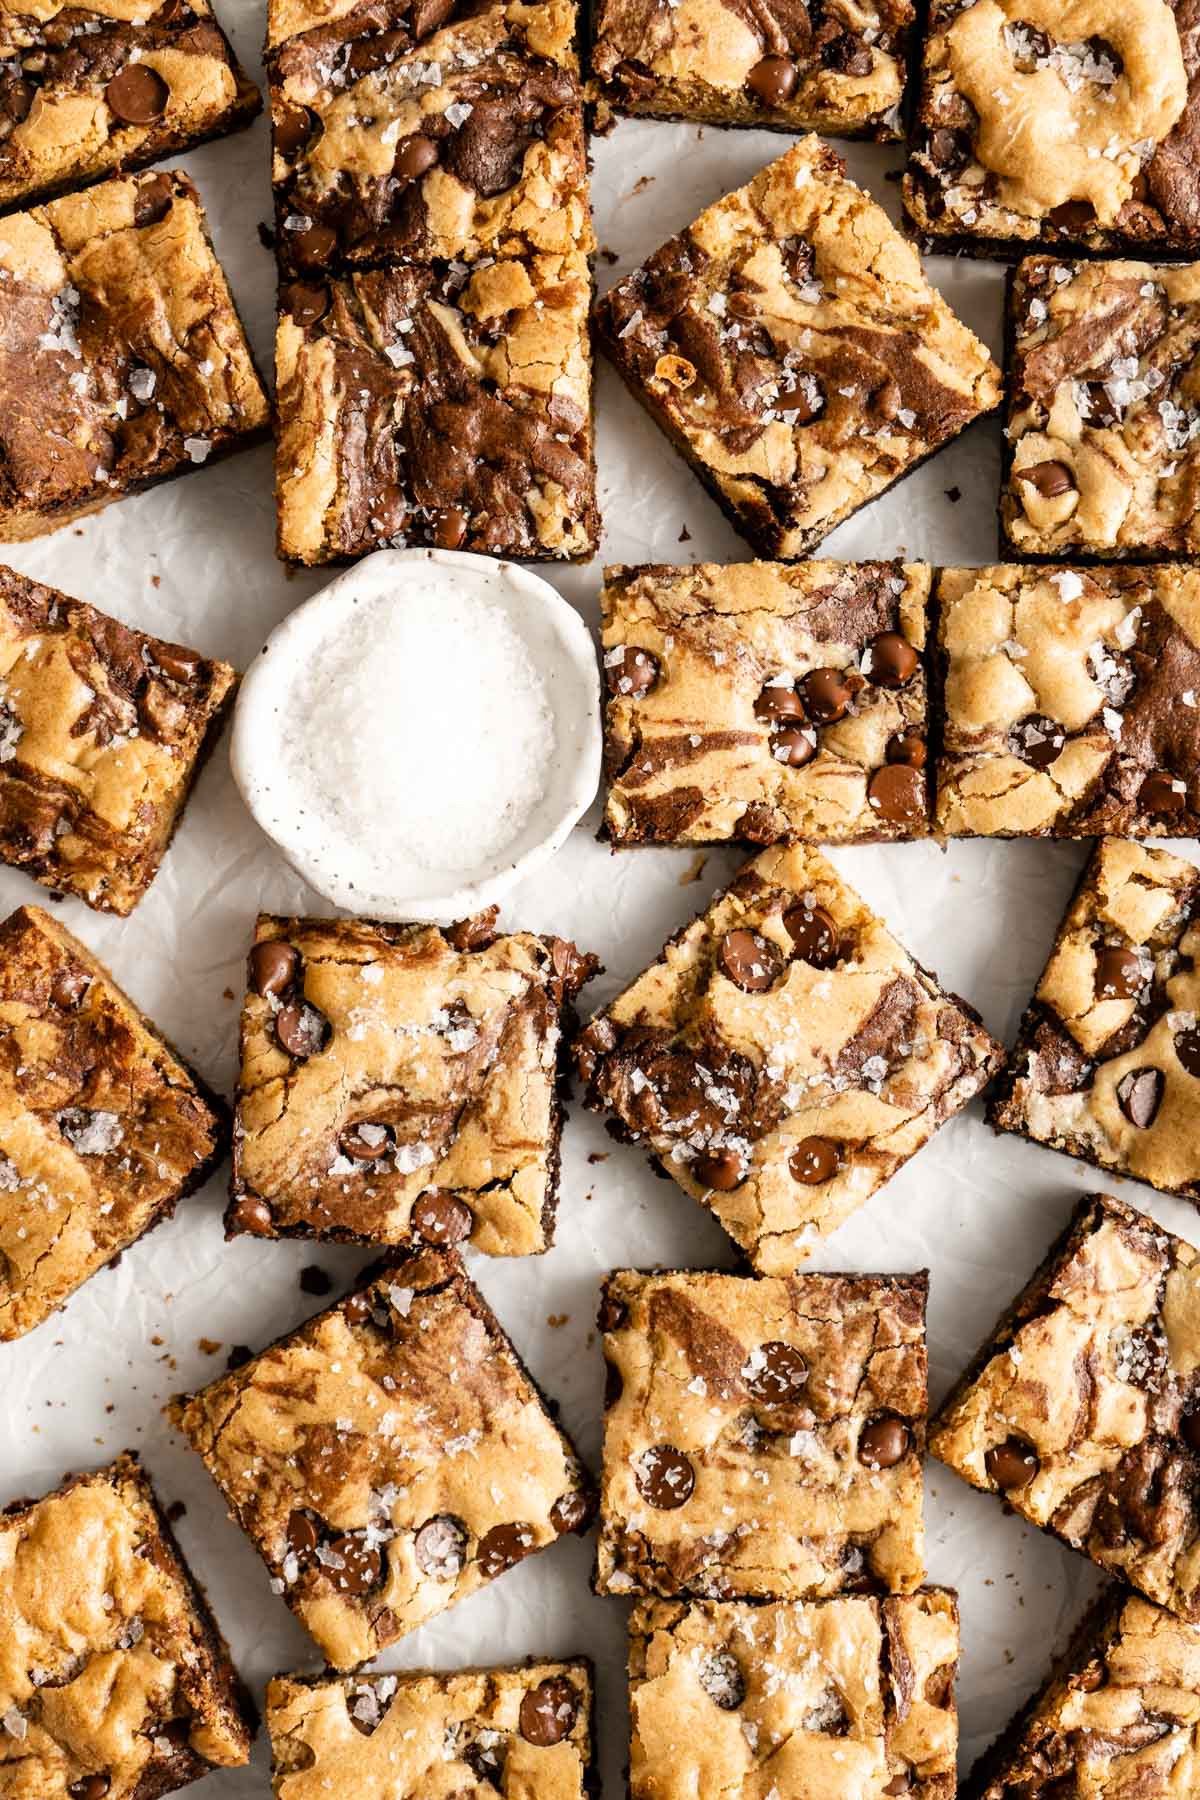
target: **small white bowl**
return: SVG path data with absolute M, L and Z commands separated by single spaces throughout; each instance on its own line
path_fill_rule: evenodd
M 234 778 L 253 817 L 299 875 L 324 897 L 350 912 L 389 919 L 450 919 L 479 911 L 546 862 L 560 847 L 597 792 L 601 758 L 601 686 L 596 654 L 585 622 L 548 582 L 519 565 L 449 550 L 386 550 L 374 553 L 321 589 L 275 629 L 243 679 L 236 707 L 230 749 Z M 385 625 L 390 607 L 447 607 L 452 596 L 457 610 L 501 606 L 540 679 L 554 724 L 554 755 L 542 772 L 542 794 L 513 837 L 489 859 L 466 867 L 431 867 L 427 857 L 410 857 L 388 831 L 387 795 L 401 782 L 427 783 L 427 796 L 436 803 L 438 768 L 429 765 L 361 771 L 379 793 L 378 831 L 391 848 L 391 868 L 370 867 L 370 849 L 337 818 L 304 813 L 295 756 L 281 754 L 281 744 L 302 742 L 302 681 L 318 669 L 326 652 L 362 628 L 361 608 L 375 609 Z M 315 763 L 323 746 L 303 741 L 303 754 Z

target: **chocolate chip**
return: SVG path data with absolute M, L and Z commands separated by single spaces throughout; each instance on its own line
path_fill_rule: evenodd
M 531 1525 L 519 1521 L 499 1525 L 488 1531 L 478 1545 L 476 1559 L 481 1572 L 487 1578 L 493 1578 L 514 1566 L 537 1548 L 536 1535 Z
M 578 1713 L 578 1700 L 575 1688 L 564 1676 L 545 1680 L 526 1692 L 520 1703 L 518 1718 L 521 1736 L 536 1748 L 551 1747 L 563 1741 L 573 1729 Z
M 911 1442 L 911 1433 L 902 1420 L 891 1414 L 885 1414 L 867 1424 L 861 1434 L 858 1449 L 858 1460 L 869 1467 L 885 1469 L 896 1466 L 908 1452 Z
M 766 1404 L 784 1404 L 798 1399 L 807 1383 L 809 1371 L 805 1357 L 793 1346 L 777 1339 L 762 1344 L 757 1354 L 752 1354 L 749 1360 L 753 1372 L 746 1376 L 746 1388 L 754 1398 Z
M 627 1322 L 628 1310 L 624 1303 L 605 1292 L 602 1298 L 598 1314 L 598 1326 L 603 1333 L 610 1333 L 619 1329 Z
M 297 282 L 292 284 L 283 291 L 280 297 L 281 310 L 290 314 L 297 325 L 304 327 L 317 323 L 328 311 L 330 304 L 330 291 L 323 286 L 306 284 Z
M 290 159 L 306 144 L 316 123 L 315 115 L 306 107 L 286 104 L 279 107 L 274 118 L 274 146 L 283 157 Z
M 1194 1025 L 1178 1033 L 1175 1039 L 1175 1050 L 1177 1058 L 1185 1072 L 1195 1078 L 1200 1080 L 1200 1025 Z
M 457 1244 L 469 1238 L 474 1222 L 474 1215 L 466 1203 L 453 1193 L 436 1190 L 421 1195 L 412 1208 L 411 1221 L 412 1229 L 422 1241 L 438 1247 L 444 1247 Z
M 249 955 L 249 979 L 251 987 L 261 996 L 279 996 L 295 979 L 300 963 L 299 952 L 283 940 L 272 939 L 255 943 Z
M 776 108 L 786 105 L 795 92 L 798 76 L 794 63 L 787 58 L 775 55 L 770 55 L 763 58 L 751 68 L 746 78 L 746 86 L 765 107 Z
M 350 1326 L 360 1325 L 365 1322 L 372 1312 L 372 1303 L 368 1293 L 357 1292 L 347 1297 L 340 1307 L 344 1320 Z
M 330 1022 L 318 1009 L 304 1001 L 295 1001 L 281 1008 L 275 1019 L 275 1034 L 282 1048 L 296 1060 L 306 1060 L 324 1049 L 332 1033 Z
M 961 132 L 939 126 L 930 132 L 926 144 L 926 156 L 938 169 L 950 169 L 964 166 L 970 155 L 970 144 Z
M 1060 724 L 1043 715 L 1032 714 L 1013 728 L 1012 739 L 1014 749 L 1036 770 L 1045 771 L 1058 760 L 1066 744 L 1066 732 Z
M 685 1505 L 695 1487 L 695 1474 L 692 1464 L 684 1454 L 670 1444 L 659 1444 L 648 1449 L 637 1458 L 634 1467 L 636 1483 L 644 1499 L 656 1509 L 673 1510 Z
M 201 659 L 196 653 L 179 646 L 161 643 L 154 645 L 153 660 L 158 669 L 171 680 L 186 683 L 194 681 L 201 665 Z
M 134 222 L 136 227 L 144 228 L 160 222 L 168 214 L 174 199 L 174 188 L 170 177 L 165 174 L 157 174 L 139 180 L 134 201 Z
M 621 1397 L 624 1390 L 624 1381 L 622 1373 L 615 1363 L 606 1357 L 605 1362 L 605 1382 L 603 1400 L 603 1409 L 606 1413 L 613 1408 Z
M 693 1176 L 704 1187 L 722 1192 L 732 1191 L 744 1180 L 744 1168 L 742 1156 L 734 1149 L 718 1149 L 698 1154 L 689 1166 Z
M 149 125 L 162 116 L 168 104 L 170 90 L 161 75 L 144 63 L 129 63 L 110 80 L 105 89 L 105 100 L 110 110 L 120 122 L 135 125 Z
M 317 1526 L 308 1514 L 300 1510 L 295 1510 L 290 1513 L 287 1526 L 287 1540 L 290 1547 L 298 1556 L 309 1555 L 315 1551 L 320 1540 L 320 1533 Z
M 1200 1455 L 1200 1411 L 1193 1411 L 1182 1418 L 1180 1425 L 1180 1432 L 1188 1446 L 1196 1453 Z
M 1016 478 L 1034 486 L 1043 497 L 1054 498 L 1074 490 L 1076 485 L 1073 473 L 1069 466 L 1058 460 L 1046 460 L 1016 471 Z
M 919 668 L 919 658 L 915 649 L 901 634 L 889 631 L 878 634 L 870 643 L 863 669 L 872 685 L 896 690 L 906 685 Z
M 337 250 L 337 236 L 333 229 L 319 222 L 312 222 L 303 230 L 287 234 L 292 256 L 296 263 L 303 268 L 314 270 L 322 269 L 327 266 Z
M 843 718 L 854 694 L 842 671 L 832 668 L 819 668 L 808 673 L 802 680 L 803 696 L 808 716 L 820 722 L 833 722 Z
M 726 934 L 719 947 L 717 961 L 722 973 L 736 986 L 746 992 L 764 992 L 770 989 L 778 978 L 782 964 L 779 953 L 773 945 L 758 933 L 747 929 L 737 929 Z
M 871 73 L 873 66 L 873 57 L 869 48 L 848 32 L 843 32 L 828 45 L 823 52 L 823 62 L 840 73 L 856 77 L 863 77 Z
M 342 1154 L 355 1161 L 370 1162 L 377 1160 L 389 1151 L 393 1142 L 389 1130 L 373 1121 L 363 1121 L 358 1124 L 349 1126 L 342 1131 L 338 1140 L 338 1147 Z
M 1186 809 L 1186 785 L 1165 771 L 1154 771 L 1143 781 L 1139 793 L 1139 810 L 1150 814 L 1173 815 Z
M 1004 1442 L 989 1448 L 985 1454 L 985 1469 L 989 1479 L 1003 1491 L 1018 1490 L 1028 1486 L 1038 1472 L 1040 1465 L 1039 1459 L 1032 1447 L 1018 1439 L 1011 1437 Z
M 605 659 L 606 678 L 610 692 L 628 697 L 639 698 L 650 692 L 657 683 L 661 666 L 657 657 L 650 652 L 633 646 L 623 646 L 607 653 Z
M 796 768 L 805 766 L 815 756 L 817 747 L 817 735 L 812 727 L 799 725 L 781 726 L 772 734 L 769 742 L 772 758 L 785 766 Z
M 902 1796 L 911 1792 L 913 1784 L 911 1774 L 907 1771 L 902 1771 L 894 1776 L 883 1789 L 883 1794 L 891 1800 L 898 1800 Z
M 418 134 L 406 139 L 398 145 L 393 165 L 393 171 L 396 176 L 407 181 L 417 180 L 439 161 L 439 150 L 437 144 L 429 138 Z
M 414 1541 L 414 1556 L 420 1570 L 432 1579 L 448 1580 L 457 1576 L 465 1565 L 467 1552 L 468 1534 L 461 1521 L 451 1515 L 436 1515 L 425 1522 L 417 1532 Z
M 905 765 L 922 770 L 926 765 L 928 754 L 926 740 L 916 732 L 905 732 L 894 735 L 888 742 L 885 749 L 885 759 L 890 764 Z
M 816 1135 L 805 1137 L 795 1147 L 788 1158 L 788 1168 L 794 1180 L 805 1185 L 819 1185 L 833 1178 L 841 1167 L 842 1157 L 840 1146 L 828 1138 Z
M 83 1777 L 71 1784 L 68 1791 L 73 1800 L 102 1800 L 110 1793 L 111 1781 L 109 1776 L 97 1773 Z
M 36 91 L 32 83 L 18 78 L 8 81 L 0 90 L 0 112 L 14 123 L 20 123 L 26 118 L 31 110 Z
M 52 1003 L 61 1010 L 72 1011 L 76 1009 L 91 984 L 91 978 L 83 969 L 76 967 L 66 967 L 56 974 L 51 985 L 50 996 Z
M 887 763 L 872 775 L 867 788 L 867 804 L 885 822 L 892 825 L 905 825 L 924 819 L 926 808 L 926 785 L 922 770 L 899 763 Z
M 263 1200 L 251 1194 L 242 1194 L 234 1203 L 231 1214 L 231 1222 L 236 1229 L 259 1235 L 271 1235 L 273 1230 L 273 1216 L 270 1206 Z
M 838 929 L 830 913 L 824 908 L 801 903 L 788 910 L 784 915 L 783 923 L 793 941 L 796 956 L 816 968 L 825 969 L 832 967 L 837 961 L 840 945 Z
M 1071 199 L 1051 209 L 1047 216 L 1048 223 L 1063 233 L 1076 234 L 1085 230 L 1096 222 L 1096 211 L 1090 201 Z
M 587 1496 L 582 1490 L 574 1489 L 566 1492 L 556 1500 L 550 1512 L 550 1522 L 559 1535 L 580 1532 L 590 1519 L 591 1507 Z
M 1134 998 L 1141 990 L 1145 979 L 1139 958 L 1132 950 L 1117 946 L 1107 946 L 1097 954 L 1094 984 L 1095 997 L 1099 1000 Z
M 495 928 L 498 915 L 498 907 L 494 905 L 474 915 L 456 922 L 445 929 L 443 934 L 452 948 L 464 953 L 472 953 L 489 947 L 495 940 L 497 934 Z
M 1153 1124 L 1162 1100 L 1165 1083 L 1163 1072 L 1155 1067 L 1128 1072 L 1117 1085 L 1117 1099 L 1123 1113 L 1137 1129 L 1147 1129 Z
M 804 720 L 803 704 L 793 688 L 788 686 L 769 684 L 764 686 L 754 704 L 754 715 L 760 722 L 767 723 Z
M 467 514 L 458 508 L 447 508 L 439 517 L 434 528 L 433 536 L 438 547 L 451 550 L 459 547 L 466 537 L 469 523 Z
M 383 1573 L 383 1560 L 379 1549 L 367 1543 L 363 1535 L 355 1533 L 338 1537 L 329 1544 L 330 1555 L 340 1559 L 343 1566 L 323 1564 L 339 1592 L 357 1596 L 368 1592 L 379 1584 Z

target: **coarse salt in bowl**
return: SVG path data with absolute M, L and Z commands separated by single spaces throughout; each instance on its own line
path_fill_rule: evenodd
M 480 909 L 556 852 L 597 792 L 600 768 L 600 682 L 595 652 L 583 619 L 540 576 L 512 563 L 443 550 L 384 550 L 371 555 L 311 597 L 275 629 L 241 683 L 231 739 L 232 771 L 250 812 L 297 872 L 319 893 L 347 910 L 375 917 L 445 919 Z

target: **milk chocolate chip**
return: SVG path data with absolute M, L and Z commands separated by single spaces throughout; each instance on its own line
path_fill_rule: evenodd
M 1096 999 L 1103 1000 L 1133 998 L 1140 992 L 1144 979 L 1140 960 L 1134 951 L 1120 946 L 1108 946 L 1097 952 L 1094 988 Z
M 107 1775 L 96 1773 L 82 1778 L 71 1784 L 68 1791 L 73 1800 L 102 1800 L 110 1793 L 111 1781 Z
M 470 1235 L 475 1220 L 471 1209 L 456 1194 L 434 1190 L 420 1196 L 413 1207 L 411 1217 L 412 1230 L 425 1242 L 441 1248 L 465 1241 Z
M 1180 1432 L 1190 1449 L 1200 1455 L 1200 1411 L 1193 1411 L 1185 1416 L 1180 1422 Z
M 270 1207 L 266 1202 L 254 1195 L 244 1194 L 239 1196 L 233 1207 L 231 1216 L 233 1225 L 238 1229 L 261 1235 L 270 1234 L 273 1226 L 273 1215 Z
M 437 163 L 439 156 L 438 145 L 430 138 L 417 134 L 406 139 L 398 146 L 393 166 L 394 173 L 403 180 L 411 181 L 419 178 Z
M 355 1161 L 372 1162 L 380 1158 L 390 1149 L 392 1140 L 388 1128 L 372 1121 L 363 1121 L 358 1124 L 346 1127 L 339 1136 L 338 1147 L 343 1155 Z
M 295 1510 L 289 1516 L 287 1527 L 287 1540 L 290 1547 L 298 1556 L 311 1554 L 317 1547 L 320 1537 L 319 1530 L 310 1516 L 305 1511 Z
M 694 1178 L 704 1187 L 721 1192 L 733 1191 L 745 1178 L 742 1156 L 734 1149 L 718 1149 L 697 1155 L 690 1166 Z
M 637 1458 L 634 1467 L 637 1486 L 648 1503 L 659 1510 L 674 1510 L 684 1505 L 692 1494 L 696 1482 L 693 1466 L 684 1454 L 669 1444 L 660 1444 L 650 1448 Z
M 718 952 L 718 964 L 723 974 L 744 992 L 765 992 L 773 986 L 780 972 L 781 958 L 775 947 L 758 933 L 747 929 L 738 929 L 725 934 Z
M 340 1592 L 356 1596 L 365 1594 L 378 1585 L 383 1572 L 383 1564 L 380 1549 L 368 1544 L 362 1534 L 354 1533 L 333 1539 L 329 1546 L 331 1556 L 340 1559 L 342 1567 L 335 1564 L 323 1565 L 328 1568 L 334 1585 Z
M 293 981 L 299 968 L 300 958 L 297 950 L 282 940 L 275 939 L 255 943 L 249 955 L 249 977 L 252 988 L 261 996 L 279 996 Z
M 587 1496 L 581 1490 L 573 1489 L 560 1496 L 551 1508 L 550 1521 L 556 1532 L 561 1535 L 580 1531 L 589 1520 L 591 1510 Z
M 808 1380 L 809 1370 L 805 1358 L 793 1345 L 780 1341 L 767 1341 L 749 1360 L 752 1372 L 745 1376 L 747 1389 L 754 1398 L 765 1404 L 784 1404 L 799 1399 Z
M 1180 1032 L 1175 1039 L 1175 1047 L 1176 1055 L 1185 1072 L 1200 1080 L 1200 1025 L 1194 1025 Z
M 829 1138 L 818 1136 L 810 1136 L 801 1140 L 792 1151 L 788 1160 L 789 1172 L 796 1181 L 805 1185 L 818 1185 L 833 1178 L 841 1167 L 842 1155 L 840 1147 Z
M 1142 783 L 1139 794 L 1139 809 L 1147 813 L 1173 816 L 1186 808 L 1186 786 L 1182 781 L 1165 771 L 1153 771 Z
M 1037 770 L 1044 771 L 1057 761 L 1066 744 L 1066 733 L 1061 725 L 1043 715 L 1033 714 L 1016 726 L 1012 733 L 1015 746 L 1026 761 Z
M 465 1563 L 468 1538 L 466 1530 L 461 1521 L 451 1515 L 436 1515 L 425 1522 L 417 1531 L 414 1541 L 414 1556 L 420 1570 L 432 1579 L 443 1580 L 453 1579 L 460 1573 Z
M 899 826 L 914 823 L 924 818 L 926 797 L 925 779 L 921 770 L 901 763 L 887 763 L 872 775 L 867 788 L 868 806 L 886 823 Z
M 794 93 L 797 85 L 797 71 L 795 65 L 787 58 L 775 55 L 770 55 L 763 58 L 751 68 L 746 78 L 746 85 L 754 95 L 765 107 L 776 108 L 786 105 Z
M 783 923 L 793 941 L 796 956 L 818 969 L 831 968 L 837 961 L 840 945 L 838 929 L 830 913 L 824 908 L 801 903 L 791 908 L 784 916 Z
M 1056 460 L 1047 460 L 1016 471 L 1017 479 L 1031 484 L 1044 498 L 1055 498 L 1072 491 L 1076 486 L 1073 474 L 1068 465 Z
M 898 733 L 890 739 L 885 749 L 886 761 L 890 764 L 908 765 L 913 768 L 922 769 L 926 766 L 928 751 L 925 739 L 916 732 Z
M 769 684 L 764 686 L 754 704 L 754 716 L 763 723 L 804 720 L 804 708 L 799 696 L 792 686 Z
M 1038 1472 L 1040 1465 L 1039 1459 L 1032 1447 L 1015 1438 L 1011 1437 L 1004 1442 L 988 1449 L 985 1455 L 985 1468 L 988 1476 L 1002 1491 L 1018 1490 L 1028 1486 Z
M 274 117 L 274 145 L 281 155 L 290 160 L 303 147 L 311 135 L 315 122 L 315 115 L 306 107 L 287 104 L 279 108 Z
M 896 1415 L 885 1414 L 867 1424 L 860 1437 L 858 1452 L 859 1462 L 873 1468 L 890 1468 L 896 1466 L 906 1454 L 910 1446 L 911 1436 L 907 1426 Z
M 832 668 L 821 668 L 809 672 L 803 679 L 803 698 L 809 716 L 820 722 L 834 722 L 844 717 L 854 693 L 842 671 Z
M 633 646 L 623 646 L 618 650 L 609 652 L 605 658 L 606 678 L 610 692 L 628 697 L 639 698 L 650 692 L 657 682 L 660 672 L 660 660 L 650 652 Z
M 786 725 L 771 733 L 770 750 L 774 760 L 786 766 L 796 768 L 805 766 L 815 756 L 817 748 L 817 735 L 812 727 L 801 725 Z
M 110 80 L 105 89 L 105 100 L 110 110 L 120 122 L 135 125 L 149 125 L 164 114 L 169 100 L 169 87 L 160 74 L 144 63 L 129 63 Z
M 296 282 L 285 289 L 281 296 L 281 310 L 291 315 L 297 325 L 304 327 L 317 323 L 327 313 L 330 303 L 329 290 L 322 286 Z
M 294 1001 L 280 1009 L 275 1019 L 275 1034 L 282 1048 L 296 1060 L 306 1060 L 324 1049 L 332 1033 L 330 1022 L 318 1009 L 305 1001 Z
M 301 267 L 312 270 L 324 269 L 333 257 L 337 247 L 337 237 L 333 229 L 318 222 L 312 222 L 305 229 L 288 234 L 288 240 L 293 258 Z
M 55 976 L 51 985 L 50 996 L 52 1003 L 61 1010 L 72 1011 L 76 1009 L 90 985 L 91 979 L 83 969 L 78 967 L 66 967 Z
M 870 643 L 864 665 L 864 672 L 873 685 L 890 689 L 897 689 L 907 684 L 919 667 L 919 658 L 914 648 L 901 634 L 889 631 L 878 634 Z
M 1147 1129 L 1152 1125 L 1160 1107 L 1166 1080 L 1161 1070 L 1149 1067 L 1126 1074 L 1117 1086 L 1117 1099 L 1123 1113 L 1137 1129 Z
M 578 1699 L 573 1685 L 564 1677 L 555 1677 L 543 1681 L 524 1695 L 520 1704 L 518 1719 L 521 1736 L 535 1748 L 548 1748 L 562 1742 L 572 1730 L 578 1714 Z
M 488 1531 L 478 1545 L 476 1560 L 483 1575 L 491 1579 L 517 1564 L 536 1548 L 536 1537 L 532 1526 L 522 1521 L 500 1524 Z

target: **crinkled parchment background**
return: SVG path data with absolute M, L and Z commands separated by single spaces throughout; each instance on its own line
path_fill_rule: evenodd
M 274 1671 L 317 1667 L 316 1653 L 225 1512 L 199 1461 L 165 1430 L 161 1402 L 222 1372 L 230 1344 L 262 1345 L 317 1308 L 296 1284 L 299 1269 L 315 1260 L 341 1281 L 367 1260 L 365 1252 L 221 1238 L 222 1177 L 28 1338 L 0 1348 L 0 1500 L 50 1488 L 65 1470 L 99 1464 L 129 1445 L 142 1451 L 163 1498 L 187 1503 L 178 1533 L 255 1692 Z M 9 562 L 136 625 L 245 665 L 275 623 L 323 582 L 319 575 L 290 579 L 272 555 L 271 451 L 265 447 L 189 476 L 40 542 L 5 551 Z M 939 1397 L 1062 1225 L 1076 1196 L 1100 1181 L 1064 1157 L 989 1133 L 976 1107 L 948 1127 L 813 1258 L 818 1269 L 932 1269 L 930 1332 L 933 1393 Z M 258 834 L 233 789 L 223 745 L 204 775 L 165 869 L 134 918 L 110 922 L 69 901 L 60 913 L 216 1086 L 231 1092 L 244 955 L 255 909 L 325 911 Z M 575 1106 L 567 1129 L 557 1248 L 540 1259 L 471 1262 L 480 1282 L 594 1468 L 598 1465 L 602 1368 L 593 1333 L 599 1275 L 618 1265 L 729 1266 L 731 1246 L 706 1214 Z M 920 959 L 978 1006 L 991 1030 L 1010 1041 L 1086 852 L 1082 845 L 964 843 L 843 850 L 834 859 Z M 959 1691 L 964 1769 L 1029 1691 L 1096 1583 L 1088 1565 L 931 1463 L 926 1484 L 930 1577 L 961 1590 L 964 1653 Z M 445 1667 L 587 1651 L 599 1664 L 599 1741 L 607 1800 L 623 1793 L 626 1729 L 623 1675 L 625 1604 L 589 1594 L 591 1542 L 567 1539 L 404 1641 L 385 1663 Z M 696 880 L 691 853 L 647 850 L 616 857 L 595 842 L 593 812 L 550 867 L 510 896 L 505 922 L 574 936 L 608 966 L 585 997 L 597 1005 L 625 984 L 736 862 L 713 854 Z M 708 203 L 787 147 L 780 135 L 625 122 L 595 145 L 594 204 L 599 241 L 626 271 Z M 598 371 L 599 460 L 605 560 L 743 559 L 749 551 L 605 366 Z M 999 426 L 986 422 L 827 540 L 831 557 L 897 556 L 977 563 L 994 559 Z M 262 366 L 270 365 L 274 268 L 256 227 L 270 216 L 266 125 L 187 157 Z M 933 261 L 930 271 L 962 316 L 998 350 L 1004 274 L 998 265 Z M 269 1794 L 267 1745 L 260 1736 L 251 1770 L 213 1775 L 193 1789 L 198 1800 L 244 1800 Z M 849 145 L 849 170 L 895 215 L 898 151 Z M 257 67 L 264 16 L 252 0 L 223 0 L 222 13 L 248 66 Z M 587 569 L 542 570 L 595 624 L 600 562 Z M 1177 1231 L 1200 1238 L 1194 1210 L 1123 1183 L 1128 1198 Z M 0 869 L 3 909 L 43 896 L 18 874 Z

